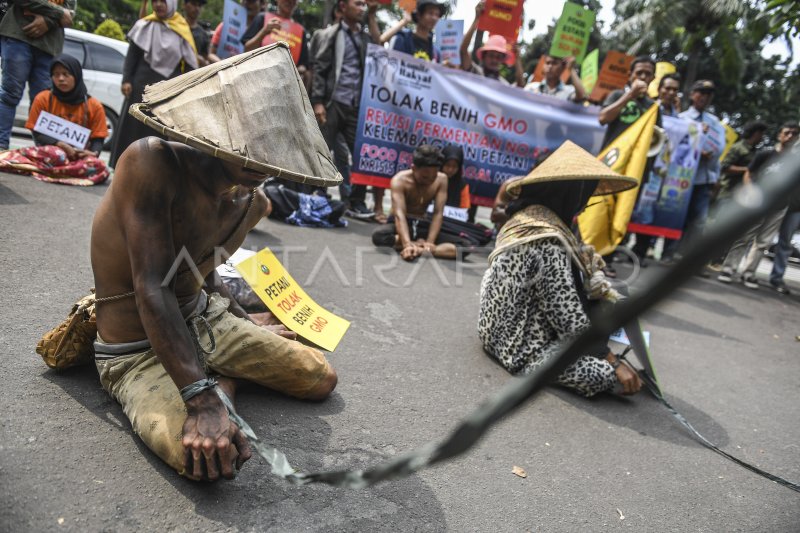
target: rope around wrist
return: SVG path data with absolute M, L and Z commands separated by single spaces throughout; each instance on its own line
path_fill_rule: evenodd
M 182 388 L 180 392 L 183 401 L 187 402 L 199 394 L 207 390 L 214 389 L 217 385 L 217 380 L 212 377 L 210 378 L 205 378 L 194 382 Z
M 207 390 L 213 390 L 227 410 L 229 419 L 238 426 L 247 440 L 257 453 L 269 463 L 272 473 L 297 484 L 306 483 L 294 470 L 283 453 L 279 450 L 266 444 L 259 439 L 248 423 L 241 418 L 235 410 L 232 402 L 225 392 L 218 385 L 218 381 L 213 377 L 201 379 L 179 390 L 184 403 Z

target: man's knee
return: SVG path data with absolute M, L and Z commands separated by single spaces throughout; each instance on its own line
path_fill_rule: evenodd
M 332 367 L 328 366 L 326 374 L 305 396 L 305 399 L 312 400 L 324 400 L 333 392 L 338 382 L 338 378 L 336 372 Z

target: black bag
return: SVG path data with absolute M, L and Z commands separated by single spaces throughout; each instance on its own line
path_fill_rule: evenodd
M 276 182 L 269 182 L 264 184 L 263 188 L 266 195 L 272 204 L 272 210 L 268 218 L 280 220 L 282 222 L 299 208 L 299 200 L 296 192 L 286 189 L 283 185 Z

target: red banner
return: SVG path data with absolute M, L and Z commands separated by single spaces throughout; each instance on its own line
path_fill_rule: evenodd
M 304 31 L 304 27 L 300 24 L 291 20 L 280 17 L 276 15 L 272 16 L 267 15 L 264 22 L 265 26 L 274 18 L 281 20 L 281 27 L 265 37 L 262 41 L 262 47 L 279 41 L 284 41 L 289 45 L 293 60 L 297 64 L 300 58 Z
M 481 16 L 478 21 L 478 30 L 487 32 L 491 35 L 497 34 L 506 37 L 506 39 L 515 42 L 522 21 L 522 17 L 524 0 L 486 0 L 486 6 Z

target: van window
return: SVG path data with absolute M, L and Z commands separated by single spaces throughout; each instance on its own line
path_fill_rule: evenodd
M 83 67 L 87 66 L 84 64 L 85 58 L 85 52 L 82 43 L 67 38 L 64 40 L 63 53 L 67 54 L 76 58 L 80 62 Z
M 85 43 L 88 49 L 89 59 L 84 67 L 89 69 L 113 73 L 122 74 L 124 61 L 124 56 L 113 48 L 90 42 Z

